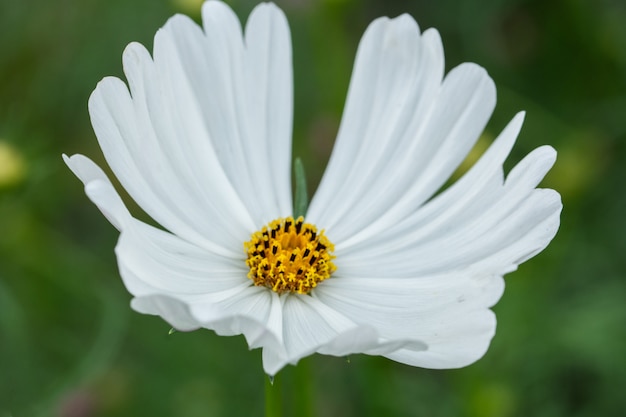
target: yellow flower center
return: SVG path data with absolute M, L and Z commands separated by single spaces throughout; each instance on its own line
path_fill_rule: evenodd
M 248 276 L 256 286 L 265 286 L 280 294 L 288 293 L 308 294 L 320 282 L 329 278 L 336 268 L 332 261 L 335 257 L 331 254 L 334 249 L 333 245 L 324 234 L 323 230 L 318 233 L 315 226 L 304 222 L 303 216 L 294 221 L 293 216 L 274 220 L 260 230 L 252 234 L 250 241 L 243 243 L 247 256 L 246 263 L 250 269 Z

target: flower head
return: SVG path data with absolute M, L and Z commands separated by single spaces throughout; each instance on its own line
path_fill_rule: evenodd
M 450 368 L 468 365 L 483 356 L 496 329 L 492 307 L 504 292 L 503 276 L 546 247 L 557 231 L 561 207 L 560 196 L 552 190 L 535 188 L 555 161 L 555 150 L 546 146 L 534 150 L 504 177 L 502 166 L 522 126 L 523 114 L 517 114 L 482 157 L 460 180 L 440 191 L 477 140 L 495 107 L 495 85 L 483 68 L 465 62 L 444 76 L 443 50 L 438 32 L 432 28 L 422 33 L 410 15 L 375 20 L 360 41 L 340 130 L 326 172 L 304 218 L 293 218 L 291 188 L 292 71 L 290 33 L 284 14 L 272 3 L 256 6 L 243 31 L 234 13 L 221 1 L 207 1 L 202 8 L 203 28 L 184 16 L 173 16 L 155 36 L 153 56 L 140 44 L 131 43 L 122 54 L 127 83 L 109 76 L 99 83 L 88 102 L 92 124 L 109 166 L 130 195 L 165 231 L 133 218 L 103 171 L 82 154 L 64 159 L 85 185 L 86 194 L 121 233 L 116 249 L 120 273 L 133 298 L 131 307 L 142 313 L 159 315 L 178 330 L 211 329 L 221 335 L 244 335 L 251 348 L 262 347 L 264 369 L 269 375 L 313 352 L 341 356 L 354 353 L 381 355 L 406 364 L 430 368 Z

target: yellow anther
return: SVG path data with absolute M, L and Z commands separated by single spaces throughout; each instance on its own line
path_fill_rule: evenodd
M 246 263 L 250 269 L 248 276 L 256 286 L 265 286 L 280 294 L 288 293 L 308 294 L 320 282 L 329 278 L 337 268 L 331 260 L 335 258 L 332 254 L 334 247 L 325 235 L 323 230 L 318 233 L 315 226 L 304 222 L 303 216 L 294 221 L 293 216 L 274 220 L 260 230 L 252 234 L 250 241 L 244 243 L 244 248 L 247 254 Z

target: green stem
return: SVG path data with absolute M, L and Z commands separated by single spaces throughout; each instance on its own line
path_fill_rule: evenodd
M 295 409 L 297 417 L 314 417 L 313 398 L 313 381 L 310 362 L 311 358 L 302 358 L 294 369 L 295 401 Z
M 265 375 L 265 417 L 281 417 L 282 415 L 281 379 L 278 375 L 271 377 Z

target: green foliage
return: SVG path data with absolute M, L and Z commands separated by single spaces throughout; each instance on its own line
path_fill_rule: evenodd
M 561 230 L 551 247 L 507 278 L 507 292 L 495 308 L 500 326 L 488 354 L 476 364 L 462 370 L 436 371 L 413 368 L 375 357 L 332 358 L 318 355 L 304 360 L 313 373 L 311 402 L 317 416 L 368 417 L 390 416 L 545 417 L 619 416 L 626 408 L 623 386 L 626 382 L 626 216 L 626 143 L 626 8 L 622 2 L 492 0 L 478 3 L 465 0 L 425 1 L 285 0 L 277 2 L 287 12 L 293 33 L 295 92 L 294 154 L 306 160 L 309 190 L 314 191 L 330 152 L 338 125 L 358 40 L 369 22 L 377 16 L 409 12 L 424 27 L 437 26 L 443 37 L 448 69 L 464 61 L 475 61 L 487 68 L 497 85 L 499 103 L 486 135 L 492 138 L 517 111 L 524 109 L 529 113 L 510 164 L 540 144 L 552 144 L 559 152 L 559 160 L 544 185 L 561 191 L 565 205 Z M 105 75 L 121 76 L 121 53 L 126 44 L 137 39 L 151 48 L 153 34 L 173 12 L 193 10 L 193 0 L 114 0 L 58 1 L 31 0 L 1 3 L 0 10 L 0 142 L 19 163 L 20 173 L 0 185 L 0 417 L 95 416 L 260 416 L 263 412 L 263 376 L 259 351 L 248 351 L 243 338 L 221 338 L 208 331 L 168 334 L 169 326 L 158 318 L 136 314 L 127 306 L 130 298 L 118 277 L 113 251 L 117 234 L 88 201 L 81 186 L 61 161 L 60 153 L 84 153 L 102 161 L 85 106 L 95 83 Z M 287 411 L 301 381 L 291 368 L 282 375 Z M 255 4 L 249 0 L 228 1 L 243 18 Z

